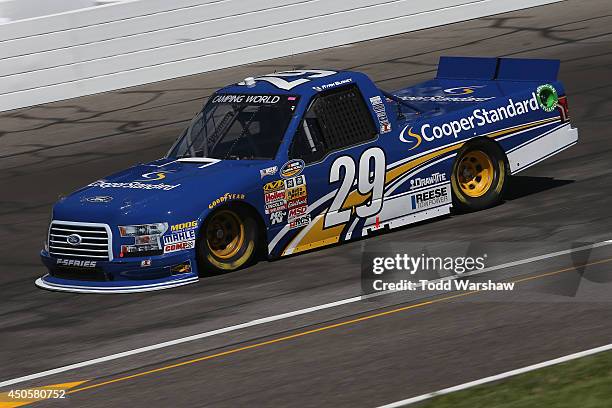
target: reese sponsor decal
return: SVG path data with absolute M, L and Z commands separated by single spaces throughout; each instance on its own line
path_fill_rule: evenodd
M 304 206 L 296 207 L 295 207 L 289 210 L 288 215 L 288 221 L 291 221 L 306 214 L 308 212 L 308 208 L 305 204 Z
M 283 178 L 288 178 L 293 177 L 299 175 L 302 171 L 305 165 L 304 161 L 300 159 L 295 159 L 287 162 L 281 167 L 280 176 Z
M 286 199 L 289 201 L 297 199 L 302 197 L 306 197 L 307 195 L 306 185 L 299 185 L 299 186 L 286 190 Z
M 289 224 L 289 228 L 292 229 L 303 227 L 311 223 L 311 218 L 310 214 L 309 214 L 292 220 Z
M 208 205 L 209 209 L 212 209 L 218 205 L 227 202 L 227 201 L 236 200 L 236 199 L 241 200 L 245 199 L 245 194 L 233 193 L 225 193 L 224 195 L 218 198 Z
M 287 202 L 283 199 L 284 200 L 274 201 L 276 202 L 267 203 L 265 206 L 265 213 L 268 214 L 275 212 L 288 209 L 287 208 Z
M 99 180 L 87 185 L 90 187 L 99 187 L 104 189 L 109 188 L 122 188 L 127 189 L 150 190 L 161 190 L 168 191 L 180 186 L 181 184 L 174 185 L 161 183 L 157 184 L 145 184 L 141 182 L 137 181 L 129 182 L 108 182 L 104 180 Z
M 507 104 L 491 109 L 478 108 L 473 110 L 471 115 L 449 122 L 433 126 L 428 123 L 423 124 L 420 130 L 420 134 L 415 133 L 411 126 L 406 126 L 400 134 L 400 141 L 407 143 L 413 143 L 420 144 L 422 138 L 428 142 L 452 136 L 457 139 L 464 132 L 470 132 L 470 137 L 476 132 L 472 132 L 475 128 L 496 123 L 517 116 L 523 115 L 532 111 L 536 111 L 540 109 L 535 92 L 530 99 L 516 102 L 509 98 Z M 405 139 L 405 132 L 408 128 L 408 136 L 412 137 L 414 140 Z
M 450 197 L 448 184 L 440 187 L 431 189 L 416 193 L 411 196 L 412 209 L 424 209 L 438 206 L 450 202 Z
M 195 240 L 196 237 L 195 230 L 191 229 L 192 230 L 187 230 L 169 235 L 164 236 L 163 239 L 165 245 L 171 244 L 183 241 L 194 240 Z
M 441 182 L 446 181 L 446 174 L 437 172 L 428 177 L 423 178 L 417 177 L 410 180 L 410 189 L 424 187 L 429 185 L 436 184 Z
M 270 192 L 284 189 L 285 188 L 285 184 L 283 180 L 277 180 L 267 183 L 263 186 L 263 190 L 266 192 Z
M 62 259 L 57 259 L 56 264 L 58 265 L 65 266 L 78 267 L 91 268 L 95 268 L 98 261 L 86 260 Z
M 391 125 L 387 115 L 385 106 L 380 96 L 376 96 L 369 99 L 373 109 L 378 119 L 381 134 L 387 133 L 391 131 Z
M 271 176 L 276 174 L 278 170 L 278 168 L 277 166 L 274 166 L 263 169 L 260 169 L 260 178 L 262 179 L 267 176 Z
M 319 92 L 339 86 L 347 84 L 352 82 L 352 78 L 342 80 L 338 81 L 331 82 L 333 83 L 326 84 L 319 86 L 313 86 L 312 89 L 318 92 Z
M 270 219 L 271 225 L 275 225 L 277 224 L 284 223 L 287 212 L 285 211 L 275 211 L 277 212 L 272 212 L 270 215 Z
M 168 253 L 180 251 L 184 250 L 193 249 L 195 246 L 195 242 L 196 241 L 192 240 L 190 241 L 186 241 L 180 242 L 164 245 L 164 253 Z
M 307 203 L 307 199 L 305 196 L 304 198 L 300 198 L 288 201 L 287 204 L 287 208 L 290 209 L 299 206 L 306 205 Z
M 179 232 L 184 230 L 188 230 L 197 228 L 198 223 L 197 219 L 193 221 L 185 222 L 171 226 L 171 231 L 174 232 Z

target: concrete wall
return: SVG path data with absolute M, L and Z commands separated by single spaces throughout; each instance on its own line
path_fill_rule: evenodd
M 249 0 L 138 0 L 74 11 L 0 25 L 0 111 L 101 92 L 334 46 L 550 3 L 557 0 Z

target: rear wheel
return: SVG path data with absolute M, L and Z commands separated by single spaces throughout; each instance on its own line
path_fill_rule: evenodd
M 239 208 L 228 208 L 218 210 L 211 214 L 204 224 L 198 246 L 198 254 L 200 262 L 200 268 L 204 274 L 232 271 L 241 268 L 253 260 L 256 250 L 257 223 L 247 212 Z
M 476 140 L 469 143 L 460 151 L 454 165 L 451 182 L 453 191 L 454 205 L 464 210 L 473 211 L 484 209 L 499 203 L 507 180 L 505 156 L 499 147 L 493 142 L 486 140 Z

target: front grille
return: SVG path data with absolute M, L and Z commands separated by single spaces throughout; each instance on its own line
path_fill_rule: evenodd
M 50 227 L 48 241 L 50 255 L 57 257 L 63 257 L 83 259 L 84 258 L 103 261 L 112 260 L 112 235 L 109 227 L 105 224 L 68 222 L 53 220 Z

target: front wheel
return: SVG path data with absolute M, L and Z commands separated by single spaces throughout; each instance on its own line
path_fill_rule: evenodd
M 469 143 L 460 151 L 454 164 L 451 181 L 453 193 L 454 204 L 461 209 L 469 211 L 475 211 L 491 207 L 497 204 L 501 201 L 504 188 L 507 180 L 505 156 L 499 147 L 493 142 L 486 140 L 476 140 Z
M 246 265 L 253 260 L 256 252 L 257 223 L 247 212 L 237 208 L 228 208 L 216 211 L 208 217 L 201 231 L 201 237 L 198 242 L 198 254 L 200 270 L 202 275 L 233 271 Z

